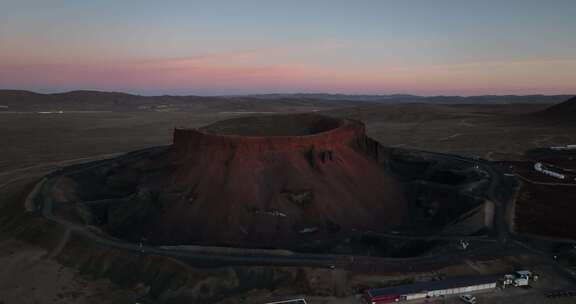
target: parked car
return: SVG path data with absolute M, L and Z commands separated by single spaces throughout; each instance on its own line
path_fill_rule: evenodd
M 475 298 L 474 296 L 467 294 L 463 295 L 462 294 L 459 298 L 465 303 L 472 304 L 476 304 L 477 302 L 476 296 Z

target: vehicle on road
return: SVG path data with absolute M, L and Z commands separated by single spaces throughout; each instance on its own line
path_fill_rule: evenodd
M 476 297 L 473 296 L 468 294 L 464 294 L 466 295 L 462 295 L 459 297 L 464 303 L 475 304 L 477 303 L 477 301 Z

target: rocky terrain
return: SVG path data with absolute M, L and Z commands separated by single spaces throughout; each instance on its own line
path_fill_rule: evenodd
M 365 122 L 368 136 L 387 146 L 480 156 L 494 160 L 523 158 L 525 150 L 542 146 L 572 144 L 576 142 L 576 129 L 569 125 L 560 125 L 552 120 L 535 120 L 533 114 L 548 107 L 546 103 L 536 104 L 488 105 L 480 104 L 458 105 L 420 104 L 329 103 L 309 101 L 295 103 L 283 101 L 279 103 L 256 101 L 222 103 L 213 107 L 203 106 L 192 112 L 182 108 L 117 111 L 107 112 L 72 112 L 41 114 L 35 112 L 59 108 L 31 106 L 31 112 L 22 113 L 0 108 L 0 136 L 5 141 L 0 153 L 0 227 L 1 259 L 13 267 L 3 268 L 0 277 L 0 301 L 24 303 L 126 303 L 126 298 L 132 301 L 170 303 L 258 303 L 303 294 L 311 296 L 315 303 L 340 303 L 345 298 L 333 298 L 353 294 L 355 289 L 367 286 L 384 286 L 385 282 L 399 278 L 399 274 L 381 268 L 382 274 L 375 274 L 367 267 L 353 271 L 323 269 L 311 267 L 290 268 L 276 267 L 224 267 L 212 269 L 201 269 L 172 259 L 155 256 L 141 256 L 89 242 L 73 231 L 69 233 L 47 221 L 24 211 L 22 201 L 38 179 L 48 172 L 71 164 L 99 158 L 114 157 L 127 151 L 172 144 L 174 127 L 199 128 L 224 119 L 241 117 L 248 112 L 319 112 L 333 117 L 358 119 Z M 476 273 L 480 263 L 470 267 L 464 266 L 456 271 L 452 269 L 433 270 L 437 273 L 462 274 Z M 407 265 L 398 264 L 407 279 L 431 274 L 412 274 Z M 36 278 L 41 277 L 43 284 L 29 278 L 27 273 L 33 273 Z M 423 269 L 431 269 L 429 265 L 421 265 Z M 22 301 L 23 290 L 28 291 Z

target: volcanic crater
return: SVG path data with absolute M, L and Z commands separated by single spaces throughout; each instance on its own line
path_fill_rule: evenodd
M 406 179 L 392 172 L 391 157 L 384 147 L 366 135 L 365 126 L 361 121 L 334 118 L 316 114 L 282 114 L 228 119 L 200 128 L 175 128 L 172 145 L 136 151 L 116 158 L 67 168 L 53 180 L 50 195 L 56 215 L 100 229 L 117 238 L 154 245 L 192 245 L 298 249 L 334 246 L 355 232 L 385 233 L 404 225 L 411 212 L 411 201 L 417 200 L 407 192 Z M 462 213 L 473 207 L 467 206 Z

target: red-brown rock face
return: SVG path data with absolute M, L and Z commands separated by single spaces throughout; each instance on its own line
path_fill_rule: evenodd
M 172 149 L 158 162 L 166 164 L 159 172 L 141 181 L 141 186 L 158 191 L 162 211 L 153 216 L 145 230 L 146 237 L 154 243 L 173 244 L 201 244 L 270 247 L 289 245 L 302 240 L 327 239 L 353 229 L 361 230 L 384 231 L 387 226 L 400 223 L 405 210 L 405 201 L 399 184 L 377 161 L 377 143 L 366 137 L 364 125 L 358 121 L 334 119 L 318 115 L 301 114 L 297 115 L 279 115 L 233 119 L 199 129 L 175 129 Z

